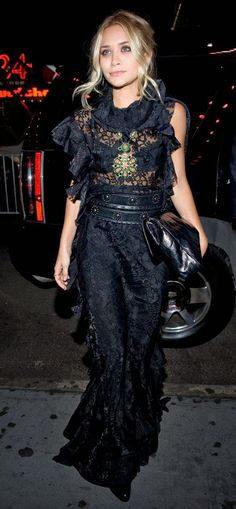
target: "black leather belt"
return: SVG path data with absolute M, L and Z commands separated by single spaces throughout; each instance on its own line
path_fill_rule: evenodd
M 146 218 L 150 216 L 160 216 L 160 208 L 149 208 L 145 210 L 136 207 L 136 210 L 132 207 L 125 206 L 112 204 L 112 206 L 105 206 L 100 203 L 93 203 L 88 206 L 86 210 L 92 215 L 96 217 L 107 219 L 111 221 L 125 223 L 140 223 Z
M 110 193 L 100 193 L 92 197 L 91 202 L 94 204 L 101 204 L 105 206 L 109 206 L 113 207 L 113 205 L 121 207 L 126 206 L 133 210 L 138 209 L 147 208 L 152 208 L 161 207 L 163 200 L 163 194 L 162 189 L 158 191 L 154 191 L 150 193 L 147 193 L 135 195 L 134 193 L 130 194 Z

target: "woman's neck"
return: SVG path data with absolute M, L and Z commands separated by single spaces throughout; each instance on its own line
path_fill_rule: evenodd
M 139 99 L 140 97 L 137 92 L 137 89 L 124 88 L 120 89 L 114 89 L 113 87 L 113 103 L 116 108 L 126 108 L 131 104 Z

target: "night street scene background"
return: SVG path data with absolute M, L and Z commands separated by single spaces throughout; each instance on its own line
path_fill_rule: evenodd
M 65 169 L 69 162 L 67 156 L 58 151 L 49 134 L 53 126 L 73 110 L 72 92 L 75 85 L 87 80 L 89 44 L 100 22 L 117 9 L 128 9 L 149 20 L 156 32 L 158 77 L 164 81 L 168 94 L 187 103 L 191 118 L 186 164 L 188 178 L 211 245 L 203 269 L 185 288 L 170 281 L 168 306 L 163 311 L 162 344 L 167 360 L 167 377 L 164 394 L 170 397 L 169 413 L 164 412 L 158 452 L 140 471 L 132 486 L 132 495 L 127 507 L 138 509 L 236 509 L 235 457 L 236 345 L 235 281 L 236 277 L 236 218 L 231 206 L 232 176 L 229 171 L 233 136 L 236 131 L 236 40 L 234 2 L 206 0 L 163 0 L 150 3 L 137 1 L 86 2 L 1 4 L 0 59 L 0 420 L 0 509 L 59 509 L 83 507 L 95 509 L 119 509 L 122 505 L 108 489 L 88 483 L 74 469 L 57 465 L 52 459 L 64 442 L 62 432 L 87 385 L 91 357 L 84 340 L 83 322 L 78 322 L 71 309 L 73 295 L 58 289 L 52 276 L 64 212 L 65 190 L 70 178 Z
M 192 0 L 185 0 L 181 2 L 171 0 L 148 3 L 136 1 L 114 1 L 108 2 L 101 1 L 92 7 L 91 4 L 70 2 L 49 8 L 49 4 L 43 1 L 33 7 L 31 3 L 17 4 L 13 10 L 10 4 L 4 3 L 1 7 L 1 46 L 3 51 L 10 52 L 14 55 L 22 51 L 28 53 L 31 59 L 43 63 L 65 64 L 70 63 L 75 64 L 84 71 L 89 42 L 103 18 L 118 9 L 127 9 L 135 12 L 150 21 L 155 30 L 159 55 L 188 54 L 201 54 L 207 52 L 207 43 L 212 42 L 214 51 L 226 50 L 235 47 L 235 30 L 233 2 L 227 0 L 223 3 L 206 0 L 200 0 L 196 2 Z

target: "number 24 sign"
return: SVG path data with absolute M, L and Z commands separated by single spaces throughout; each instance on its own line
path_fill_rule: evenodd
M 0 54 L 0 69 L 2 69 L 6 74 L 6 79 L 16 79 L 25 80 L 28 72 L 28 68 L 32 68 L 32 63 L 30 63 L 26 62 L 26 55 L 23 53 L 21 53 L 16 61 L 12 64 L 9 55 L 5 54 Z

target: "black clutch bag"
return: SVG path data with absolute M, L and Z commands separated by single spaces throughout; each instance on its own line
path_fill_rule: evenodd
M 192 275 L 201 269 L 202 256 L 201 255 L 198 230 L 189 223 L 171 212 L 167 212 L 158 217 L 149 217 L 144 219 L 143 224 L 143 230 L 145 238 L 151 254 L 156 261 L 164 260 L 174 274 L 184 281 Z

